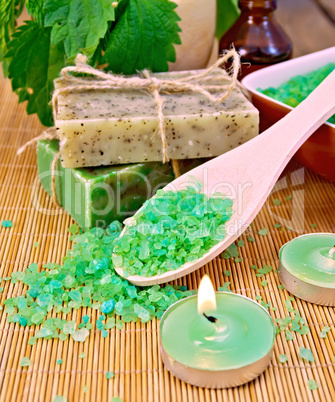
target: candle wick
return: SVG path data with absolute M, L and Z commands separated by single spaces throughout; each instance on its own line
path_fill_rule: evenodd
M 329 251 L 329 255 L 332 256 L 335 252 L 335 244 L 334 247 Z
M 208 316 L 204 313 L 203 312 L 204 317 L 209 321 L 213 323 L 216 323 L 217 320 L 218 319 L 212 316 Z

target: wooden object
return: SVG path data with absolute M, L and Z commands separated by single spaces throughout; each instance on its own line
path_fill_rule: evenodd
M 293 77 L 308 74 L 331 63 L 335 64 L 335 45 L 333 47 L 316 52 L 293 59 L 286 62 L 277 64 L 261 71 L 250 74 L 242 80 L 242 83 L 250 93 L 252 102 L 260 112 L 260 132 L 264 131 L 293 109 L 294 108 L 269 97 L 258 90 L 260 88 L 265 89 L 271 87 L 277 87 L 288 81 Z M 295 155 L 296 160 L 317 173 L 331 180 L 335 181 L 335 124 L 326 122 L 309 138 L 305 142 L 299 149 Z
M 112 396 L 122 398 L 122 402 L 220 402 L 229 401 L 244 402 L 309 401 L 318 402 L 335 400 L 335 308 L 318 306 L 296 299 L 292 304 L 306 321 L 311 331 L 306 337 L 295 333 L 293 341 L 286 342 L 284 332 L 276 337 L 273 357 L 269 367 L 260 377 L 249 383 L 232 389 L 212 390 L 191 386 L 175 378 L 164 368 L 159 351 L 159 321 L 127 323 L 121 331 L 113 329 L 105 340 L 95 328 L 95 322 L 101 314 L 97 310 L 85 309 L 72 312 L 66 317 L 81 322 L 83 314 L 89 314 L 94 325 L 91 335 L 83 345 L 72 341 L 40 340 L 32 347 L 27 344 L 28 339 L 38 331 L 39 327 L 21 327 L 17 324 L 7 324 L 4 308 L 0 313 L 0 402 L 27 402 L 52 401 L 56 395 L 62 395 L 69 402 L 111 401 Z M 284 303 L 290 294 L 286 291 L 278 289 L 279 279 L 275 270 L 278 266 L 278 251 L 283 244 L 302 233 L 317 232 L 335 232 L 335 185 L 295 163 L 291 162 L 249 229 L 240 238 L 246 245 L 238 250 L 243 261 L 226 260 L 218 257 L 196 271 L 170 283 L 196 290 L 203 275 L 208 273 L 216 289 L 231 282 L 228 289 L 254 299 L 259 295 L 277 311 L 269 310 L 273 319 L 282 318 L 288 314 Z M 26 116 L 25 105 L 17 103 L 17 96 L 12 93 L 9 81 L 1 80 L 0 113 L 0 220 L 11 219 L 15 225 L 10 229 L 0 227 L 0 277 L 5 277 L 16 271 L 23 271 L 31 262 L 37 262 L 41 270 L 43 264 L 50 262 L 60 263 L 67 249 L 71 247 L 67 230 L 72 222 L 70 216 L 55 206 L 50 196 L 42 189 L 37 178 L 36 151 L 32 146 L 21 156 L 16 155 L 17 149 L 42 131 L 42 127 L 35 116 Z M 21 283 L 2 282 L 3 290 L 0 294 L 1 305 L 6 298 L 25 294 L 27 288 Z M 265 277 L 269 281 L 265 288 L 261 284 L 264 278 L 257 277 L 252 265 L 261 268 L 266 263 L 275 269 Z M 299 346 L 310 348 L 315 356 L 314 364 L 299 358 Z M 18 363 L 23 356 L 29 357 L 32 363 L 29 368 L 21 368 Z M 321 339 L 319 335 L 324 325 L 332 327 L 326 339 Z M 314 391 L 308 390 L 307 383 L 312 377 L 320 387 Z M 284 353 L 288 356 L 288 361 L 281 365 L 277 356 Z M 268 230 L 268 236 L 258 235 L 258 231 L 265 226 Z M 114 371 L 115 377 L 107 381 L 106 371 Z M 84 360 L 77 357 L 83 351 L 88 355 Z M 63 358 L 63 365 L 55 363 L 58 358 Z M 281 205 L 275 205 L 273 199 L 280 199 Z M 273 226 L 278 222 L 283 225 L 279 229 Z M 224 274 L 227 269 L 232 273 L 229 277 Z M 256 242 L 247 241 L 250 235 Z M 39 242 L 39 247 L 34 247 L 34 242 Z M 84 394 L 85 384 L 88 388 Z
M 6 323 L 4 308 L 0 313 L 0 401 L 26 402 L 51 401 L 59 394 L 71 402 L 111 401 L 112 396 L 122 398 L 123 402 L 259 402 L 309 401 L 318 402 L 335 400 L 335 310 L 331 308 L 313 305 L 296 298 L 292 305 L 297 308 L 309 327 L 310 333 L 304 336 L 295 333 L 293 341 L 286 342 L 284 332 L 276 337 L 274 353 L 270 366 L 259 378 L 247 384 L 232 389 L 212 390 L 190 386 L 175 378 L 163 367 L 159 350 L 158 319 L 148 323 L 129 323 L 120 331 L 113 329 L 105 340 L 94 330 L 84 345 L 75 344 L 71 341 L 38 341 L 34 347 L 27 345 L 27 340 L 39 330 Z M 314 232 L 335 232 L 335 185 L 292 161 L 288 166 L 252 225 L 240 238 L 246 245 L 238 250 L 243 259 L 240 263 L 218 257 L 198 270 L 170 283 L 196 290 L 204 273 L 210 275 L 215 288 L 230 283 L 229 287 L 232 291 L 254 299 L 258 294 L 277 311 L 269 310 L 273 319 L 282 318 L 288 314 L 284 303 L 290 294 L 286 291 L 278 289 L 278 274 L 273 271 L 265 276 L 268 281 L 266 288 L 261 285 L 262 278 L 256 277 L 251 265 L 271 264 L 275 270 L 278 266 L 278 251 L 283 244 L 300 234 Z M 67 230 L 71 223 L 71 217 L 55 207 L 51 199 L 34 180 L 37 176 L 36 153 L 32 146 L 20 158 L 16 154 L 17 149 L 43 130 L 35 115 L 27 117 L 24 104 L 18 105 L 17 96 L 12 93 L 9 81 L 0 79 L 0 220 L 11 219 L 15 225 L 9 230 L 0 226 L 0 277 L 5 277 L 16 271 L 22 271 L 31 263 L 60 262 L 71 244 Z M 335 45 L 335 26 L 328 22 L 311 0 L 279 0 L 277 18 L 294 42 L 294 55 L 301 55 Z M 1 304 L 6 298 L 25 293 L 26 289 L 19 281 L 16 285 L 6 282 L 0 296 Z M 89 309 L 73 313 L 67 317 L 80 321 L 85 313 L 89 314 L 94 322 L 99 316 L 98 311 Z M 299 358 L 299 345 L 311 349 L 316 361 L 311 363 Z M 48 216 L 35 209 L 31 201 L 33 193 L 41 206 L 49 211 Z M 24 356 L 30 357 L 32 364 L 29 368 L 21 368 L 18 361 Z M 312 392 L 307 386 L 308 379 L 314 379 L 320 386 Z M 326 325 L 331 327 L 326 339 L 320 338 L 320 330 Z M 278 361 L 278 355 L 286 353 L 289 360 L 283 364 Z M 265 226 L 268 230 L 268 236 L 261 236 L 256 233 Z M 107 381 L 105 373 L 112 370 L 116 376 Z M 84 360 L 77 357 L 83 350 L 88 354 Z M 58 357 L 63 359 L 63 365 L 55 364 Z M 281 205 L 275 205 L 273 199 L 280 199 Z M 231 276 L 224 276 L 224 270 L 230 270 Z M 38 248 L 33 247 L 35 240 L 41 244 Z M 278 222 L 283 225 L 279 229 L 273 226 Z M 88 388 L 87 393 L 82 392 L 85 384 Z M 247 241 L 251 235 L 256 242 Z
M 127 276 L 128 280 L 134 284 L 144 286 L 167 282 L 178 278 L 190 273 L 211 260 L 223 251 L 247 229 L 265 202 L 269 193 L 285 167 L 297 150 L 313 132 L 331 116 L 335 113 L 335 70 L 297 107 L 274 125 L 260 135 L 237 148 L 214 159 L 194 169 L 171 182 L 163 189 L 175 191 L 186 187 L 190 175 L 203 182 L 203 191 L 208 197 L 220 190 L 229 197 L 229 190 L 234 193 L 233 215 L 226 225 L 227 234 L 224 240 L 213 247 L 202 257 L 195 261 L 185 264 L 177 270 L 167 272 L 163 274 L 150 277 L 132 276 Z M 121 267 L 115 269 L 122 277 L 124 275 Z

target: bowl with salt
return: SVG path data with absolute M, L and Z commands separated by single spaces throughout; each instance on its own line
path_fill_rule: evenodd
M 242 82 L 251 95 L 252 101 L 260 113 L 260 131 L 264 131 L 292 110 L 294 106 L 301 102 L 323 78 L 335 68 L 335 47 L 326 49 L 258 70 L 246 76 Z M 314 171 L 328 179 L 335 181 L 335 114 L 313 134 L 300 148 L 295 155 L 295 159 Z

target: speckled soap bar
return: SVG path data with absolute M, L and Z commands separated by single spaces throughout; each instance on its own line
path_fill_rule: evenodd
M 152 197 L 158 189 L 163 187 L 175 178 L 170 163 L 164 164 L 157 162 L 150 162 L 127 165 L 121 165 L 105 167 L 64 169 L 58 159 L 56 164 L 55 175 L 56 194 L 58 203 L 63 207 L 82 228 L 86 230 L 96 226 L 105 227 L 114 220 L 122 221 L 136 212 L 148 198 Z M 37 144 L 37 158 L 39 177 L 45 191 L 52 195 L 51 176 L 51 164 L 59 148 L 58 140 L 39 140 Z M 188 160 L 180 162 L 180 172 L 184 173 L 200 164 L 203 160 Z
M 55 112 L 55 125 L 61 141 L 61 158 L 63 167 L 77 167 L 122 164 L 162 160 L 162 145 L 160 133 L 156 131 L 158 121 L 155 102 L 152 96 L 144 92 L 133 90 L 111 90 L 107 89 L 82 92 L 69 92 L 58 97 L 58 106 Z M 258 133 L 258 111 L 245 97 L 239 88 L 235 88 L 224 102 L 216 104 L 208 100 L 204 95 L 192 93 L 160 94 L 163 98 L 167 145 L 166 151 L 169 159 L 184 159 L 217 156 L 255 137 Z M 172 79 L 196 72 L 188 72 L 153 74 L 159 77 Z M 224 74 L 222 69 L 218 69 L 209 85 L 218 85 L 216 75 Z M 55 88 L 65 86 L 61 78 L 55 81 Z M 222 86 L 222 92 L 228 89 Z

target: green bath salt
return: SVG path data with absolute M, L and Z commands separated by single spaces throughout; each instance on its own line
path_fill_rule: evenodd
M 123 236 L 116 240 L 113 258 L 114 267 L 121 267 L 126 275 L 155 276 L 168 271 L 175 270 L 184 264 L 196 260 L 202 256 L 225 237 L 225 224 L 230 218 L 232 214 L 232 200 L 228 199 L 221 193 L 215 193 L 209 198 L 204 194 L 200 192 L 200 185 L 197 189 L 190 187 L 184 190 L 174 192 L 158 190 L 157 195 L 146 202 L 141 210 L 131 219 Z
M 34 262 L 23 272 L 14 272 L 9 279 L 13 281 L 20 281 L 27 286 L 27 291 L 16 297 L 9 298 L 5 302 L 8 323 L 17 323 L 22 326 L 30 326 L 41 325 L 40 329 L 27 342 L 33 346 L 39 338 L 49 339 L 58 338 L 64 342 L 69 336 L 76 342 L 85 342 L 93 326 L 91 317 L 85 313 L 79 325 L 71 317 L 71 313 L 82 308 L 100 309 L 101 314 L 95 324 L 95 328 L 100 331 L 102 337 L 106 337 L 109 330 L 113 328 L 122 329 L 124 322 L 135 322 L 139 319 L 144 323 L 155 317 L 160 318 L 166 309 L 175 302 L 194 293 L 185 287 L 167 285 L 162 288 L 158 285 L 144 288 L 134 286 L 126 280 L 118 276 L 114 269 L 112 258 L 115 242 L 118 238 L 122 229 L 121 222 L 113 221 L 105 231 L 100 228 L 94 228 L 84 233 L 72 235 L 73 247 L 68 250 L 62 265 L 51 262 L 40 267 Z M 50 316 L 51 311 L 65 314 L 66 318 L 58 316 Z M 118 315 L 121 319 L 115 318 L 114 314 Z
M 86 231 L 94 227 L 100 227 L 107 228 L 110 223 L 116 220 L 122 221 L 131 216 L 141 207 L 146 200 L 154 195 L 158 188 L 163 188 L 175 178 L 171 164 L 163 164 L 159 162 L 147 162 L 125 165 L 104 166 L 92 168 L 62 168 L 60 158 L 56 164 L 54 173 L 56 197 L 59 205 L 67 211 L 80 227 Z M 59 150 L 59 140 L 39 140 L 37 144 L 37 158 L 39 178 L 45 191 L 52 196 L 52 175 L 51 167 L 54 159 Z M 183 174 L 204 162 L 203 158 L 192 160 L 179 161 L 180 174 Z
M 264 89 L 258 88 L 258 91 L 270 97 L 295 108 L 300 103 L 335 69 L 335 63 L 331 63 L 307 74 L 294 76 L 288 81 L 277 87 L 271 87 Z M 335 114 L 331 117 L 327 121 L 335 125 Z

